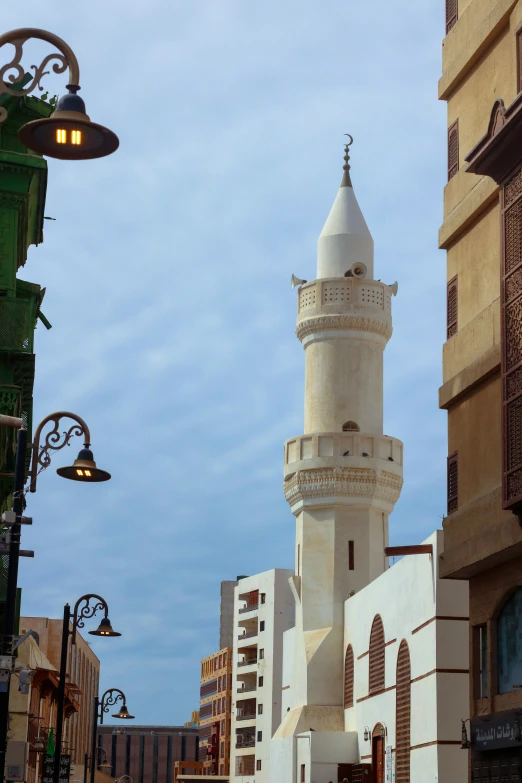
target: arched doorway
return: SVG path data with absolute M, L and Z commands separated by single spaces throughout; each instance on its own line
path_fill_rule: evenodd
M 383 725 L 379 723 L 374 728 L 372 734 L 372 761 L 373 783 L 385 783 L 385 731 Z

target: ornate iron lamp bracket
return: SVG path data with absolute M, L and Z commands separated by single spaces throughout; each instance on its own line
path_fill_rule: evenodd
M 90 619 L 100 610 L 104 610 L 106 618 L 108 615 L 108 606 L 105 600 L 100 596 L 96 594 L 86 594 L 77 601 L 74 608 L 72 626 L 73 624 L 71 643 L 75 645 L 76 637 L 76 629 L 85 627 L 85 619 Z
M 103 724 L 103 714 L 109 712 L 109 707 L 114 706 L 118 701 L 122 701 L 124 706 L 126 703 L 126 695 L 119 689 L 113 688 L 106 691 L 101 697 L 99 706 L 100 710 L 99 716 L 100 724 Z
M 79 82 L 79 65 L 73 51 L 64 40 L 54 34 L 38 28 L 19 28 L 4 34 L 0 36 L 0 47 L 7 43 L 13 44 L 15 50 L 12 60 L 0 69 L 0 96 L 7 93 L 14 96 L 21 97 L 27 96 L 37 88 L 43 90 L 40 82 L 43 76 L 51 72 L 45 69 L 49 63 L 56 60 L 52 66 L 53 73 L 61 74 L 69 67 L 69 80 L 68 89 L 74 92 L 80 89 Z M 38 67 L 32 64 L 34 74 L 30 82 L 25 87 L 19 84 L 23 79 L 25 72 L 21 64 L 24 44 L 30 39 L 36 39 L 44 41 L 56 47 L 60 53 L 52 53 L 46 56 Z M 7 119 L 7 110 L 0 105 L 0 124 Z M 16 90 L 12 85 L 18 83 Z
M 68 445 L 73 436 L 84 436 L 84 443 L 87 449 L 90 445 L 90 431 L 84 420 L 74 413 L 61 411 L 49 415 L 42 420 L 36 429 L 33 440 L 32 449 L 32 457 L 30 477 L 30 491 L 35 493 L 38 473 L 49 466 L 51 462 L 50 452 L 59 450 Z M 62 418 L 68 418 L 78 423 L 71 426 L 67 432 L 59 433 L 59 423 Z M 54 426 L 45 437 L 44 443 L 40 446 L 40 438 L 43 427 L 49 422 L 53 422 Z

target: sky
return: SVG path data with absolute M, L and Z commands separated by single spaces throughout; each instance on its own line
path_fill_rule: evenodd
M 33 526 L 23 530 L 23 548 L 35 549 L 35 560 L 21 560 L 22 614 L 61 617 L 64 604 L 92 591 L 106 598 L 119 639 L 90 639 L 101 662 L 101 688 L 123 688 L 130 711 L 144 724 L 183 724 L 199 705 L 199 660 L 218 649 L 219 581 L 294 564 L 294 519 L 283 496 L 283 442 L 303 431 L 304 353 L 295 335 L 296 291 L 290 288 L 290 275 L 314 279 L 317 239 L 336 194 L 342 173 L 344 133 L 353 134 L 351 180 L 376 245 L 375 276 L 400 287 L 393 304 L 394 333 L 385 353 L 385 432 L 404 441 L 404 489 L 390 521 L 390 543 L 419 543 L 440 525 L 445 508 L 446 414 L 437 407 L 445 326 L 445 255 L 436 247 L 446 169 L 446 108 L 436 97 L 445 17 L 443 0 L 375 0 L 371 3 L 222 0 L 92 0 L 88 3 L 26 0 L 2 8 L 3 30 L 27 26 L 48 29 L 64 38 L 80 60 L 82 95 L 92 120 L 112 128 L 121 140 L 116 154 L 96 161 L 49 162 L 45 242 L 31 251 L 20 277 L 48 288 L 42 310 L 54 328 L 36 332 L 35 423 L 53 411 L 71 410 L 88 421 L 97 465 L 113 473 L 111 482 L 92 486 L 60 480 L 54 470 L 72 461 L 82 442 L 56 453 L 27 503 Z M 51 51 L 47 44 L 26 45 L 25 69 Z M 41 82 L 50 93 L 63 94 L 66 78 L 52 74 Z M 12 47 L 0 50 L 3 64 Z

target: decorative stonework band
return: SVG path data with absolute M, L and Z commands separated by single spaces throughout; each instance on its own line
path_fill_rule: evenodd
M 319 316 L 300 321 L 297 325 L 296 330 L 296 335 L 300 341 L 314 333 L 325 331 L 360 331 L 373 333 L 382 336 L 388 340 L 392 334 L 392 327 L 390 321 L 370 316 L 360 314 L 354 315 L 329 314 L 327 315 Z
M 375 499 L 393 506 L 399 498 L 403 483 L 403 478 L 391 472 L 369 468 L 345 468 L 336 467 L 298 471 L 284 483 L 284 491 L 287 502 L 292 506 L 301 501 L 316 499 L 324 497 L 350 497 L 370 500 Z

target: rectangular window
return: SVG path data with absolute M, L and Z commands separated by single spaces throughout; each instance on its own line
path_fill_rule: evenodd
M 260 759 L 259 759 L 257 760 L 256 761 L 256 770 L 259 771 L 262 769 L 262 763 Z
M 454 276 L 447 284 L 447 339 L 453 336 L 458 331 L 458 276 Z
M 217 688 L 218 692 L 221 691 L 221 687 L 222 679 L 220 676 L 218 679 L 218 686 Z
M 458 120 L 452 124 L 448 130 L 448 181 L 452 179 L 457 173 L 459 169 L 459 133 Z
M 452 513 L 458 509 L 458 453 L 455 452 L 447 458 L 447 511 L 448 515 Z
M 257 741 L 260 742 L 262 741 L 262 731 L 258 731 L 257 734 Z
M 306 770 L 305 764 L 302 764 L 301 767 L 301 775 L 300 779 L 301 783 L 305 783 L 305 768 Z
M 263 686 L 264 677 L 263 676 L 259 676 L 258 684 L 260 688 L 261 687 Z
M 487 624 L 473 627 L 473 654 L 474 684 L 475 698 L 486 698 L 488 695 L 488 674 L 487 659 L 488 643 Z
M 348 543 L 348 564 L 349 570 L 354 570 L 354 542 L 355 541 L 351 540 Z
M 266 595 L 265 593 L 261 593 L 261 604 L 265 604 L 266 600 Z
M 262 647 L 259 651 L 259 658 L 260 660 L 264 659 L 264 650 Z
M 223 742 L 221 742 L 220 749 L 220 757 L 223 758 L 225 754 L 225 743 Z
M 227 653 L 224 653 L 223 656 L 223 666 L 225 667 L 227 664 Z
M 517 67 L 517 92 L 520 92 L 522 89 L 522 28 L 516 33 L 516 45 Z
M 222 685 L 223 690 L 227 689 L 226 688 L 227 680 L 227 678 L 226 673 L 224 676 L 223 674 Z
M 449 32 L 455 24 L 458 18 L 458 0 L 446 0 L 446 34 L 450 33 Z
M 258 707 L 258 715 L 262 715 L 263 713 L 263 704 L 259 704 Z
M 265 630 L 265 621 L 260 621 L 260 625 L 259 630 L 261 632 Z

